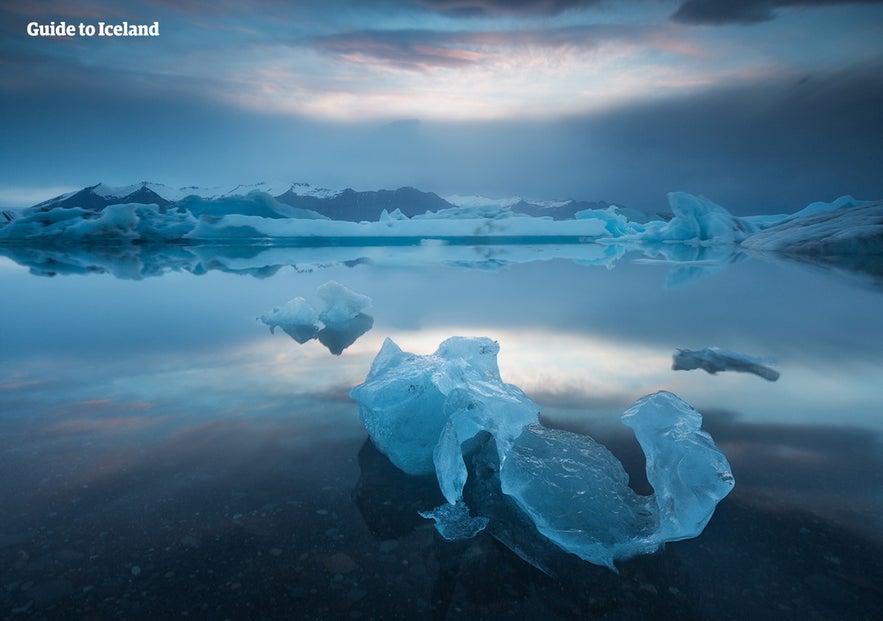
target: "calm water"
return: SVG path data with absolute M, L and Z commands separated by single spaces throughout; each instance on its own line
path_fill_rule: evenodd
M 0 618 L 601 619 L 876 619 L 883 604 L 883 289 L 870 277 L 786 262 L 728 259 L 680 264 L 626 256 L 614 264 L 609 247 L 519 248 L 420 248 L 224 250 L 194 258 L 181 248 L 145 256 L 33 255 L 19 249 L 0 263 Z M 426 354 L 451 335 L 487 335 L 499 341 L 501 375 L 543 406 L 544 423 L 593 435 L 624 461 L 638 491 L 647 492 L 641 453 L 617 417 L 635 398 L 665 387 L 703 412 L 706 427 L 730 461 L 737 483 L 700 537 L 621 564 L 619 574 L 566 557 L 557 576 L 542 574 L 485 534 L 463 543 L 444 542 L 417 512 L 442 502 L 434 481 L 405 477 L 371 446 L 346 391 L 362 381 L 385 336 L 408 350 Z M 321 308 L 315 289 L 331 279 L 372 298 L 373 327 L 337 356 L 316 339 L 302 345 L 256 320 L 260 314 L 299 295 Z M 772 359 L 782 376 L 776 383 L 748 374 L 671 371 L 674 348 L 710 345 Z

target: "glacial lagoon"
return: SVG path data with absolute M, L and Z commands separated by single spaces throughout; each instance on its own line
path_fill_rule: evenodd
M 597 619 L 871 619 L 883 605 L 883 384 L 883 292 L 879 266 L 857 271 L 764 256 L 728 255 L 649 255 L 597 244 L 457 246 L 426 244 L 400 247 L 196 248 L 4 249 L 0 267 L 0 618 Z M 736 484 L 697 539 L 673 542 L 654 554 L 617 562 L 618 573 L 552 549 L 554 572 L 541 572 L 484 532 L 467 541 L 446 542 L 420 513 L 444 503 L 434 477 L 407 477 L 370 443 L 350 396 L 388 336 L 408 351 L 426 354 L 452 335 L 488 337 L 498 342 L 500 375 L 540 406 L 543 426 L 590 435 L 622 461 L 637 494 L 649 494 L 642 451 L 618 416 L 640 396 L 660 390 L 673 391 L 703 415 L 703 424 L 731 465 Z M 331 280 L 371 298 L 370 321 L 331 348 L 317 337 L 300 342 L 260 321 L 260 316 L 298 296 L 321 308 L 317 290 Z M 775 383 L 749 373 L 672 370 L 672 354 L 713 346 L 769 361 L 781 375 Z

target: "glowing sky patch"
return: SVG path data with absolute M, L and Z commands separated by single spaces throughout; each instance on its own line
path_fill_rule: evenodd
M 149 0 L 71 2 L 10 0 L 0 7 L 0 132 L 7 138 L 0 146 L 0 184 L 0 206 L 22 206 L 42 186 L 126 185 L 144 179 L 175 185 L 223 185 L 269 178 L 294 178 L 321 185 L 372 189 L 407 186 L 444 193 L 602 199 L 646 210 L 665 209 L 665 193 L 676 189 L 709 196 L 730 209 L 789 211 L 849 193 L 875 199 L 879 194 L 880 94 L 883 90 L 883 2 L 751 0 L 733 9 L 725 0 L 581 0 L 467 1 L 393 0 L 259 1 L 255 3 Z M 26 35 L 28 21 L 44 20 L 159 22 L 161 35 L 154 38 L 39 38 Z M 412 132 L 386 125 L 403 121 L 423 123 Z

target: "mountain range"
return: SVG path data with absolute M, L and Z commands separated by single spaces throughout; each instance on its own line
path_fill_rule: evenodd
M 32 210 L 47 211 L 60 207 L 67 208 L 78 207 L 88 211 L 100 211 L 111 204 L 154 204 L 163 209 L 192 197 L 214 200 L 247 195 L 253 192 L 262 192 L 271 196 L 280 204 L 337 221 L 377 221 L 383 212 L 392 213 L 397 210 L 404 216 L 409 217 L 466 206 L 495 208 L 535 217 L 549 217 L 555 220 L 574 219 L 577 212 L 589 209 L 606 209 L 609 203 L 570 200 L 550 202 L 532 201 L 518 198 L 500 200 L 475 196 L 443 198 L 432 192 L 425 192 L 412 187 L 404 187 L 394 190 L 358 191 L 352 189 L 336 190 L 315 187 L 305 183 L 239 185 L 223 188 L 208 188 L 192 187 L 176 188 L 147 181 L 129 186 L 113 187 L 101 183 L 55 197 L 35 205 Z M 265 217 L 290 217 L 290 211 L 269 206 Z M 629 209 L 629 219 L 633 221 L 647 220 L 648 215 Z

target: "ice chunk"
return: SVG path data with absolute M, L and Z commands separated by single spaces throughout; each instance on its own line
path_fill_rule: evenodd
M 580 211 L 575 214 L 575 218 L 579 220 L 596 219 L 603 222 L 605 230 L 610 237 L 614 238 L 643 232 L 643 227 L 638 224 L 629 222 L 628 218 L 620 212 L 618 207 L 614 206 L 610 206 L 604 210 L 596 209 L 589 209 Z
M 621 463 L 604 447 L 588 436 L 552 429 L 535 424 L 527 427 L 515 443 L 500 470 L 501 490 L 514 498 L 521 509 L 527 513 L 542 534 L 560 547 L 592 563 L 614 568 L 613 560 L 655 551 L 662 542 L 655 535 L 658 519 L 651 497 L 638 496 L 628 485 L 628 477 Z
M 98 241 L 105 242 L 126 243 L 136 240 L 143 242 L 178 240 L 195 226 L 196 220 L 188 212 L 162 212 L 157 205 L 129 203 L 109 205 L 97 213 L 80 207 L 66 208 L 61 207 L 44 210 L 33 208 L 24 211 L 0 229 L 0 239 L 29 240 L 42 243 L 79 241 L 84 242 Z
M 388 338 L 374 361 L 365 382 L 350 391 L 373 443 L 399 468 L 409 474 L 435 473 L 447 504 L 420 514 L 435 521 L 438 532 L 448 539 L 468 538 L 487 527 L 490 533 L 529 562 L 543 570 L 545 554 L 537 542 L 545 541 L 584 559 L 614 569 L 616 560 L 654 551 L 664 543 L 698 535 L 710 519 L 716 505 L 734 486 L 728 463 L 707 434 L 701 431 L 701 415 L 670 392 L 659 392 L 641 399 L 622 415 L 623 423 L 633 428 L 646 457 L 647 476 L 656 493 L 641 497 L 628 486 L 628 477 L 621 463 L 605 448 L 588 436 L 543 427 L 538 421 L 538 408 L 517 387 L 502 383 L 496 360 L 499 345 L 487 338 L 454 337 L 444 341 L 433 355 L 421 356 L 404 352 Z
M 862 255 L 873 257 L 883 254 L 883 201 L 869 202 L 856 200 L 847 195 L 831 203 L 814 203 L 776 225 L 751 236 L 742 243 L 742 247 L 754 251 L 768 252 L 772 251 L 796 255 Z
M 275 328 L 279 327 L 296 341 L 302 344 L 316 337 L 319 329 L 318 322 L 319 315 L 313 306 L 303 297 L 295 297 L 281 307 L 276 307 L 260 316 L 260 320 L 269 326 L 271 333 L 275 333 Z
M 430 511 L 424 511 L 418 512 L 422 517 L 435 520 L 438 532 L 446 539 L 451 540 L 467 539 L 473 537 L 481 531 L 485 529 L 489 521 L 487 517 L 475 517 L 471 516 L 468 508 L 464 502 L 458 502 L 454 504 L 448 504 L 442 505 Z
M 652 539 L 659 544 L 698 536 L 709 520 L 718 502 L 730 492 L 735 483 L 727 460 L 714 444 L 710 435 L 700 430 L 702 418 L 700 414 L 673 393 L 661 391 L 641 398 L 621 415 L 621 422 L 632 428 L 645 455 L 647 479 L 653 488 L 658 525 Z
M 769 381 L 776 381 L 779 377 L 779 372 L 766 365 L 763 361 L 740 353 L 722 350 L 713 346 L 700 350 L 678 349 L 673 356 L 672 370 L 692 370 L 700 368 L 711 374 L 728 370 L 751 373 L 755 374 Z
M 373 304 L 371 298 L 365 295 L 354 292 L 336 281 L 328 281 L 317 289 L 316 294 L 326 305 L 319 315 L 319 319 L 327 325 L 345 322 L 351 320 Z
M 639 239 L 646 242 L 656 241 L 725 244 L 734 244 L 744 239 L 758 229 L 751 221 L 734 216 L 727 210 L 704 197 L 681 192 L 671 192 L 667 196 L 674 217 L 668 222 L 655 221 L 645 225 L 646 230 L 638 235 Z
M 303 297 L 294 298 L 281 307 L 277 307 L 261 315 L 260 320 L 269 326 L 272 334 L 276 327 L 280 327 L 296 341 L 302 344 L 315 338 L 328 348 L 332 354 L 339 355 L 359 338 L 373 327 L 373 317 L 362 313 L 361 309 L 371 305 L 371 300 L 367 296 L 353 292 L 335 281 L 328 281 L 317 289 L 317 295 L 325 301 L 325 309 L 320 313 Z
M 352 389 L 350 395 L 359 405 L 360 417 L 376 446 L 399 468 L 409 474 L 428 474 L 436 471 L 434 453 L 444 430 L 451 451 L 459 451 L 459 444 L 482 428 L 490 427 L 504 438 L 519 434 L 524 425 L 537 420 L 539 408 L 516 387 L 502 382 L 496 360 L 500 346 L 489 338 L 452 337 L 443 342 L 435 353 L 423 356 L 404 352 L 388 337 L 372 364 L 365 382 Z M 442 468 L 445 473 L 459 471 L 454 456 L 445 454 L 442 447 L 438 463 L 454 466 Z M 458 484 L 450 484 L 446 475 L 442 487 L 449 501 L 455 501 L 459 495 Z M 451 430 L 445 429 L 450 422 Z

